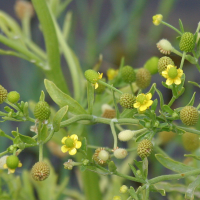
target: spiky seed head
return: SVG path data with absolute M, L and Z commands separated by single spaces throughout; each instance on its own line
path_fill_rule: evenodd
M 199 115 L 198 111 L 195 107 L 191 106 L 186 106 L 181 110 L 180 114 L 180 118 L 183 124 L 188 125 L 186 126 L 191 126 L 195 125 L 198 121 Z
M 181 51 L 190 52 L 192 52 L 193 48 L 194 50 L 195 44 L 195 39 L 193 34 L 189 32 L 186 32 L 182 34 L 181 39 L 179 45 Z
M 8 156 L 6 160 L 6 165 L 7 163 L 8 168 L 12 169 L 16 169 L 18 167 L 19 161 L 18 157 L 14 155 L 10 155 L 12 156 Z
M 90 82 L 93 84 L 94 84 L 98 81 L 99 75 L 95 70 L 94 70 L 88 69 L 90 70 L 86 70 L 84 76 L 85 74 L 85 78 Z
M 150 85 L 151 81 L 151 73 L 149 72 L 150 71 L 144 68 L 140 68 L 140 70 L 139 68 L 136 74 L 136 83 L 139 88 L 144 89 L 148 87 Z
M 9 102 L 13 103 L 14 104 L 18 102 L 20 98 L 20 94 L 19 93 L 15 91 L 10 91 L 12 92 L 9 92 L 7 97 Z
M 162 71 L 166 70 L 168 65 L 174 65 L 174 62 L 173 61 L 170 57 L 164 56 L 160 58 L 158 62 L 158 71 L 160 75 L 162 75 Z
M 1 104 L 6 100 L 7 96 L 7 94 L 8 94 L 6 89 L 1 85 L 0 86 L 0 104 Z
M 128 153 L 126 149 L 120 148 L 118 148 L 114 150 L 114 154 L 115 158 L 120 159 L 122 159 L 126 157 Z
M 34 109 L 34 114 L 35 118 L 41 121 L 47 120 L 49 118 L 51 111 L 50 113 L 50 108 L 48 103 L 44 101 L 39 101 L 36 105 Z
M 50 174 L 50 168 L 48 164 L 45 162 L 41 161 L 36 163 L 35 164 L 32 168 L 31 170 L 31 174 L 34 180 L 38 181 L 42 181 L 48 178 Z
M 150 140 L 146 139 L 143 140 L 138 144 L 137 151 L 138 154 L 142 159 L 149 156 L 151 153 L 153 149 L 153 145 Z
M 100 165 L 105 165 L 109 159 L 110 157 L 109 153 L 103 148 L 98 148 L 94 151 L 96 152 L 92 155 L 94 156 L 92 157 L 95 162 Z
M 135 81 L 136 79 L 136 74 L 134 70 L 131 66 L 124 66 L 121 70 L 121 75 L 123 80 L 127 83 L 131 83 Z
M 147 61 L 144 66 L 144 68 L 150 71 L 151 75 L 156 74 L 158 71 L 158 67 L 157 69 L 159 58 L 154 56 L 155 57 L 152 57 L 148 60 Z
M 198 148 L 199 148 L 199 136 L 196 134 L 188 132 L 187 132 L 183 134 L 182 137 L 183 145 L 186 150 L 189 151 L 193 152 L 194 151 Z
M 121 95 L 120 98 L 120 105 L 125 108 L 130 109 L 134 108 L 133 107 L 134 102 L 135 100 L 135 96 L 133 94 L 127 93 L 125 93 Z

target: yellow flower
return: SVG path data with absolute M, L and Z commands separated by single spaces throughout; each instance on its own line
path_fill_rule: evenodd
M 115 196 L 114 195 L 113 200 L 121 200 L 121 197 L 119 196 Z
M 103 73 L 100 74 L 98 71 L 98 77 L 97 81 L 101 79 L 102 79 L 103 75 Z M 96 82 L 94 85 L 96 90 L 98 87 L 98 83 Z
M 81 141 L 78 141 L 78 136 L 75 134 L 72 135 L 67 137 L 63 137 L 62 141 L 61 139 L 62 144 L 65 144 L 61 147 L 61 151 L 64 153 L 66 153 L 68 150 L 70 155 L 75 155 L 77 152 L 77 150 L 75 150 L 80 148 L 82 144 Z
M 152 94 L 150 93 L 146 94 L 146 95 L 142 93 L 143 94 L 139 94 L 136 98 L 136 103 L 134 103 L 134 107 L 139 109 L 139 111 L 144 111 L 150 107 L 152 105 L 153 101 L 150 99 L 152 98 Z
M 6 163 L 3 165 L 4 170 L 5 169 L 8 169 L 8 174 L 13 173 L 14 173 L 16 168 L 12 169 L 8 167 Z M 22 167 L 22 164 L 19 160 L 17 167 Z M 6 160 L 8 158 L 7 156 Z
M 157 26 L 160 24 L 163 18 L 164 17 L 160 14 L 156 14 L 158 15 L 154 15 L 152 18 L 153 20 L 153 24 Z
M 111 68 L 107 70 L 107 74 L 108 80 L 112 80 L 117 76 L 118 72 L 119 71 L 112 68 Z
M 174 82 L 177 85 L 181 84 L 181 78 L 183 74 L 183 70 L 179 69 L 176 69 L 176 67 L 172 65 L 168 65 L 166 70 L 162 71 L 162 76 L 167 79 L 166 82 L 166 83 L 168 86 L 173 84 Z

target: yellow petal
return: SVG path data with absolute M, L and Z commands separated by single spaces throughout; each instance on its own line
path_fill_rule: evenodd
M 134 108 L 136 108 L 140 107 L 140 103 L 139 102 L 135 102 L 137 103 L 134 103 Z
M 4 170 L 5 169 L 9 168 L 8 167 L 6 163 L 3 165 Z
M 168 78 L 168 72 L 166 71 L 162 71 L 162 75 L 164 78 Z
M 141 105 L 139 109 L 141 111 L 145 111 L 147 108 L 146 103 L 145 105 Z
M 75 134 L 74 134 L 69 137 L 75 141 L 79 140 L 78 139 L 78 136 Z
M 98 87 L 98 83 L 96 81 L 95 85 L 95 89 L 99 88 Z
M 152 98 L 152 94 L 150 93 L 149 92 L 146 96 L 147 100 L 150 100 Z
M 181 79 L 178 77 L 174 79 L 174 83 L 177 85 L 181 84 Z
M 179 69 L 177 70 L 178 74 L 178 78 L 179 76 L 181 78 L 183 74 L 183 70 Z
M 9 169 L 10 174 L 11 173 L 14 173 L 15 171 L 15 169 Z
M 64 154 L 65 153 L 69 150 L 66 146 L 67 145 L 63 145 L 61 148 L 61 150 Z
M 168 85 L 172 85 L 173 83 L 173 79 L 168 78 L 166 81 L 167 86 Z
M 67 137 L 63 137 L 61 141 L 63 145 L 64 143 L 65 145 L 65 139 L 66 141 Z
M 77 152 L 76 148 L 72 148 L 74 149 L 70 149 L 69 152 L 70 155 L 75 155 Z
M 99 76 L 98 79 L 102 79 L 103 75 L 103 73 L 100 74 L 98 71 Z
M 145 105 L 147 106 L 145 107 L 150 107 L 153 103 L 152 99 L 151 101 L 150 99 Z
M 77 141 L 75 145 L 75 148 L 79 149 L 82 145 L 83 144 L 79 141 Z
M 22 163 L 20 162 L 19 161 L 18 167 L 22 167 Z
M 167 65 L 167 73 L 170 68 L 174 67 L 176 66 L 171 65 Z

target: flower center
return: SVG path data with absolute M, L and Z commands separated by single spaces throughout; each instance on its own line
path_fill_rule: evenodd
M 145 95 L 143 94 L 139 94 L 137 98 L 137 102 L 141 103 L 139 104 L 144 104 L 146 100 L 147 100 Z
M 74 140 L 70 138 L 67 138 L 65 141 L 65 146 L 66 144 L 67 148 L 71 148 L 74 147 Z
M 177 77 L 178 73 L 176 68 L 175 67 L 171 67 L 168 71 L 168 76 L 173 79 Z

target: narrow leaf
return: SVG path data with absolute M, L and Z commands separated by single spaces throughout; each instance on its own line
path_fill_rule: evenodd
M 33 144 L 34 146 L 37 142 L 32 138 L 31 137 L 20 134 L 19 133 L 20 140 L 24 143 L 29 144 Z
M 200 85 L 197 83 L 192 81 L 188 81 L 188 83 L 190 83 L 200 88 Z
M 160 101 L 160 107 L 162 108 L 164 104 L 163 96 L 161 92 L 156 88 L 157 89 L 155 89 L 158 95 L 159 95 Z
M 61 108 L 55 115 L 53 119 L 53 127 L 55 132 L 57 132 L 60 128 L 60 122 L 61 122 L 63 118 L 66 114 L 68 110 L 68 106 L 65 106 Z
M 171 115 L 175 112 L 167 105 L 163 105 L 163 110 Z
M 155 192 L 159 192 L 162 196 L 166 196 L 166 193 L 164 189 L 159 189 L 154 185 L 150 185 L 150 191 Z
M 198 176 L 195 181 L 194 181 L 190 184 L 189 184 L 185 194 L 185 200 L 194 200 L 194 192 L 197 186 L 198 187 L 200 184 L 200 176 Z
M 63 107 L 67 105 L 69 106 L 69 112 L 73 113 L 74 114 L 86 114 L 86 112 L 80 104 L 68 95 L 62 92 L 53 82 L 46 79 L 44 81 L 46 89 L 49 94 L 55 103 L 61 107 Z
M 187 105 L 188 106 L 193 106 L 195 100 L 195 96 L 196 92 L 195 91 L 190 101 Z
M 179 19 L 179 26 L 182 33 L 184 33 L 184 29 L 181 19 Z
M 181 163 L 181 162 L 174 161 L 174 160 L 168 157 L 164 157 L 164 156 L 160 154 L 156 154 L 155 156 L 158 161 L 165 167 L 173 171 L 180 173 L 189 172 L 187 171 L 195 170 L 196 168 L 189 166 L 186 165 Z
M 136 193 L 134 187 L 133 189 L 132 185 L 128 191 L 132 198 L 133 196 L 134 200 L 139 200 Z
M 146 156 L 143 161 L 143 163 L 142 167 L 145 179 L 147 178 L 148 174 L 148 160 Z
M 193 158 L 197 160 L 200 160 L 200 156 L 196 156 L 192 154 L 184 154 L 184 157 L 189 157 Z
M 158 100 L 156 98 L 153 102 L 152 107 L 151 105 L 151 110 L 156 111 L 157 106 L 158 102 Z

